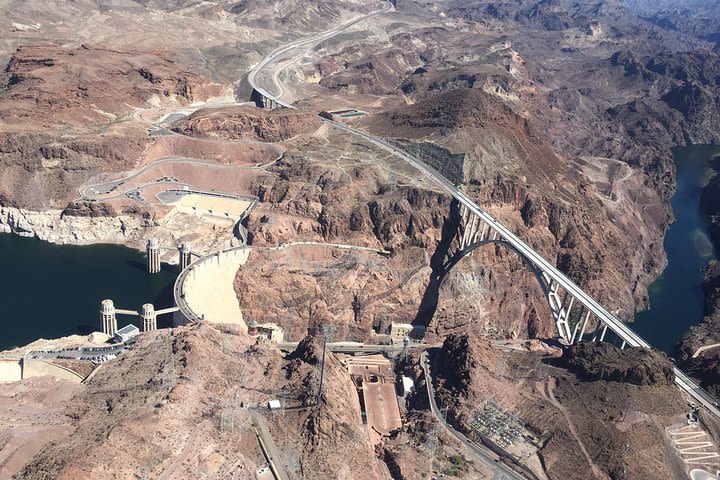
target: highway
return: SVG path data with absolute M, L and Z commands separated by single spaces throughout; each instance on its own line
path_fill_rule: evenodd
M 112 195 L 107 195 L 150 170 L 163 165 L 174 164 L 180 164 L 211 168 L 250 170 L 259 170 L 264 169 L 274 164 L 284 156 L 284 150 L 278 149 L 277 158 L 270 162 L 262 165 L 246 166 L 223 164 L 181 157 L 165 157 L 152 162 L 136 171 L 132 172 L 124 178 L 93 184 L 84 185 L 79 188 L 80 200 L 103 201 L 135 195 L 139 196 L 145 188 L 155 185 L 186 185 L 175 178 L 168 177 L 164 180 L 159 180 L 142 184 L 130 189 L 118 192 Z M 196 190 L 203 190 L 196 187 Z
M 282 96 L 282 88 L 280 87 L 281 92 L 277 95 L 272 95 L 259 85 L 257 77 L 260 72 L 280 56 L 293 49 L 302 46 L 314 44 L 328 39 L 336 35 L 358 23 L 373 16 L 392 11 L 394 7 L 391 3 L 387 2 L 382 9 L 370 13 L 360 17 L 337 28 L 323 32 L 315 36 L 292 42 L 273 51 L 254 67 L 249 73 L 247 77 L 248 82 L 254 90 L 263 96 L 274 100 L 280 106 L 291 109 L 296 109 L 293 105 L 283 101 L 278 98 Z
M 362 139 L 402 159 L 425 175 L 450 195 L 498 232 L 501 237 L 545 275 L 560 285 L 589 311 L 631 346 L 650 348 L 649 344 L 632 330 L 623 322 L 609 312 L 561 272 L 499 222 L 483 210 L 463 192 L 438 172 L 420 160 L 415 158 L 382 139 L 371 135 L 365 132 L 326 118 L 320 117 L 325 123 Z M 707 408 L 713 414 L 720 417 L 720 411 L 716 406 L 716 399 L 700 387 L 675 366 L 675 383 L 695 400 Z
M 485 447 L 477 444 L 469 439 L 463 434 L 455 430 L 444 418 L 441 414 L 436 402 L 432 378 L 430 371 L 430 364 L 428 354 L 426 350 L 421 356 L 420 361 L 420 365 L 424 373 L 431 410 L 436 419 L 444 426 L 446 430 L 462 444 L 470 450 L 480 461 L 495 471 L 494 480 L 501 480 L 508 479 L 523 480 L 526 478 L 499 461 L 499 457 L 495 454 L 491 452 Z

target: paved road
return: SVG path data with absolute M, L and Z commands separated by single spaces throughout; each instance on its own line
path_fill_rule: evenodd
M 382 139 L 340 123 L 321 117 L 327 124 L 363 139 L 387 151 L 404 160 L 425 175 L 489 225 L 519 253 L 531 262 L 541 271 L 560 285 L 620 337 L 632 346 L 650 348 L 649 344 L 632 330 L 623 322 L 609 312 L 567 277 L 548 262 L 518 237 L 474 203 L 469 197 L 438 172 L 421 161 L 415 158 Z M 675 383 L 689 395 L 715 415 L 720 417 L 720 411 L 716 406 L 716 399 L 704 390 L 677 368 L 675 368 Z
M 491 469 L 495 471 L 494 480 L 512 479 L 517 480 L 524 480 L 526 477 L 516 472 L 506 465 L 499 461 L 498 455 L 485 447 L 469 440 L 465 435 L 457 431 L 447 422 L 441 414 L 436 402 L 429 361 L 427 350 L 421 356 L 420 365 L 424 373 L 432 413 L 437 419 L 448 431 L 452 435 L 462 444 L 468 448 L 481 462 L 485 464 Z
M 353 342 L 334 342 L 329 344 L 330 351 L 337 353 L 359 353 L 363 354 L 382 353 L 386 353 L 395 354 L 400 352 L 404 349 L 402 345 L 369 345 Z M 278 344 L 278 348 L 283 351 L 292 351 L 296 349 L 299 342 L 283 342 Z M 408 348 L 419 347 L 417 346 L 428 347 L 424 344 L 411 344 Z
M 127 344 L 118 344 L 116 345 L 101 347 L 86 347 L 58 350 L 54 350 L 42 351 L 38 350 L 27 353 L 26 357 L 32 359 L 69 359 L 91 361 L 105 355 L 121 355 L 128 346 Z
M 279 478 L 278 480 L 289 480 L 289 476 L 286 470 L 285 462 L 276 447 L 267 427 L 265 419 L 260 412 L 251 409 L 250 413 L 258 429 L 258 431 L 263 442 L 269 459 L 272 463 Z
M 257 77 L 260 72 L 280 56 L 295 48 L 302 46 L 308 46 L 329 39 L 356 24 L 373 16 L 392 11 L 394 9 L 393 5 L 388 2 L 381 10 L 375 11 L 360 17 L 335 29 L 323 32 L 317 35 L 290 43 L 273 51 L 254 67 L 249 73 L 247 79 L 252 88 L 260 94 L 268 98 L 274 99 L 278 105 L 286 108 L 295 109 L 294 106 L 279 99 L 283 94 L 282 87 L 276 82 L 277 78 L 273 75 L 271 79 L 280 92 L 278 95 L 272 95 L 259 85 Z
M 392 252 L 369 247 L 354 245 L 322 242 L 310 241 L 298 241 L 296 242 L 283 243 L 275 247 L 263 247 L 265 248 L 271 250 L 281 250 L 295 246 L 312 246 L 329 247 L 348 250 L 360 251 L 364 251 L 381 254 L 382 255 L 390 255 Z M 262 247 L 255 247 L 258 248 L 264 248 Z
M 181 164 L 223 169 L 227 168 L 245 170 L 255 170 L 264 169 L 276 163 L 284 154 L 284 150 L 278 149 L 278 153 L 277 158 L 270 162 L 265 164 L 252 166 L 243 166 L 223 164 L 181 157 L 166 157 L 152 162 L 138 170 L 121 179 L 82 186 L 78 189 L 82 200 L 101 201 L 105 201 L 128 196 L 135 194 L 139 196 L 143 189 L 153 185 L 167 185 L 173 188 L 180 184 L 186 184 L 172 177 L 166 177 L 163 179 L 143 184 L 128 190 L 118 191 L 120 187 L 152 169 L 162 165 L 173 164 Z M 117 191 L 114 195 L 109 195 L 112 191 Z

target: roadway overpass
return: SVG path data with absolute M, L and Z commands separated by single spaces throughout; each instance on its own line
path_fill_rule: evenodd
M 285 54 L 298 47 L 314 45 L 328 39 L 357 24 L 373 16 L 389 12 L 394 10 L 394 2 L 387 2 L 382 9 L 370 13 L 362 16 L 334 29 L 323 32 L 311 37 L 298 40 L 287 44 L 273 51 L 257 64 L 249 73 L 247 77 L 248 82 L 253 90 L 253 99 L 264 108 L 271 109 L 280 107 L 283 108 L 296 109 L 293 105 L 281 99 L 283 95 L 282 86 L 275 82 L 275 78 L 272 79 L 276 87 L 281 91 L 278 93 L 270 93 L 266 88 L 261 85 L 258 76 L 262 71 L 279 59 Z
M 437 171 L 417 158 L 403 151 L 381 138 L 321 116 L 321 120 L 330 126 L 350 134 L 390 153 L 406 162 L 437 185 L 440 189 L 457 201 L 461 210 L 459 238 L 460 247 L 468 254 L 475 248 L 490 242 L 503 244 L 522 257 L 529 266 L 537 273 L 552 313 L 560 339 L 569 345 L 584 340 L 605 340 L 608 328 L 622 341 L 621 348 L 626 346 L 650 348 L 648 343 L 565 275 L 501 223 L 486 212 L 461 190 Z M 254 89 L 278 105 L 288 108 L 295 108 L 288 103 L 281 100 L 282 90 L 275 96 L 257 85 L 257 74 L 269 66 L 281 55 L 296 47 L 313 44 L 328 38 L 370 16 L 394 10 L 393 4 L 388 3 L 385 8 L 331 31 L 303 40 L 291 43 L 273 52 L 257 65 L 247 77 Z M 715 399 L 680 370 L 675 368 L 675 383 L 698 403 L 704 406 L 715 415 L 720 417 Z

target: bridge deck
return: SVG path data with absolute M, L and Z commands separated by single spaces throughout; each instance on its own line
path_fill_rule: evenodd
M 546 276 L 564 289 L 566 293 L 578 302 L 630 346 L 650 348 L 650 345 L 623 322 L 612 314 L 538 253 L 485 211 L 463 192 L 437 171 L 420 160 L 404 152 L 382 139 L 327 118 L 320 117 L 325 123 L 363 139 L 385 150 L 402 159 L 432 180 L 443 190 L 458 201 L 463 206 L 492 228 L 502 238 Z M 259 72 L 282 54 L 294 48 L 323 40 L 372 15 L 392 10 L 391 4 L 385 10 L 376 12 L 333 30 L 311 38 L 291 43 L 275 51 L 263 59 L 248 75 L 249 84 L 261 95 L 281 106 L 294 109 L 295 107 L 273 96 L 257 85 L 256 77 Z M 681 371 L 675 367 L 676 382 L 679 387 L 717 416 L 720 416 L 720 412 L 715 405 L 715 399 L 695 383 Z

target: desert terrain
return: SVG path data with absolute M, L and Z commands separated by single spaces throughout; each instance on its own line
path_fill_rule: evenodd
M 318 113 L 381 138 L 433 167 L 617 316 L 627 320 L 648 304 L 647 287 L 666 266 L 662 238 L 673 216 L 668 202 L 676 181 L 671 147 L 693 143 L 720 143 L 719 5 L 683 2 L 683 6 L 607 0 L 577 3 L 561 0 L 398 2 L 281 0 L 188 2 L 184 0 L 47 2 L 6 0 L 0 3 L 0 189 L 0 230 L 60 243 L 115 242 L 142 249 L 150 236 L 168 244 L 186 242 L 203 254 L 245 244 L 251 252 L 225 289 L 235 294 L 245 327 L 234 318 L 143 333 L 126 353 L 97 367 L 60 362 L 86 379 L 79 383 L 47 376 L 4 384 L 0 396 L 0 478 L 57 479 L 143 478 L 426 479 L 444 475 L 483 480 L 504 471 L 516 478 L 565 479 L 689 478 L 692 468 L 712 469 L 720 425 L 674 387 L 672 363 L 663 353 L 592 342 L 567 348 L 557 341 L 557 330 L 543 291 L 519 255 L 499 245 L 486 245 L 453 264 L 461 245 L 458 202 L 405 161 L 324 121 Z M 322 344 L 328 340 L 382 346 L 391 363 L 363 375 L 363 359 Z M 247 77 L 265 57 L 275 60 L 257 75 L 257 85 L 297 108 L 262 109 Z M 712 393 L 719 382 L 717 355 L 687 366 Z M 687 342 L 681 361 L 700 344 L 720 338 L 714 320 Z M 708 315 L 717 308 L 716 273 L 708 271 Z M 392 331 L 406 325 L 423 340 L 406 343 Z M 270 324 L 282 330 L 280 345 L 257 333 Z M 685 448 L 687 432 L 704 441 L 700 456 Z M 25 357 L 27 350 L 4 353 L 3 358 Z M 405 376 L 414 387 L 401 393 Z

